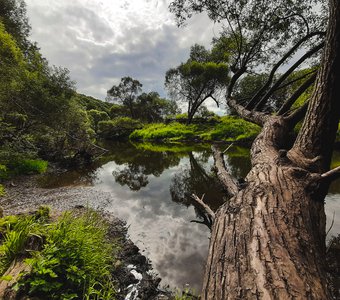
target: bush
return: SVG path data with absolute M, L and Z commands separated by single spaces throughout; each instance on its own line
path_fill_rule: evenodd
M 106 121 L 100 121 L 98 124 L 98 135 L 103 138 L 108 139 L 120 139 L 127 138 L 134 130 L 142 128 L 142 123 L 136 120 L 134 120 L 128 117 L 120 117 L 112 120 Z
M 186 125 L 175 122 L 167 125 L 163 124 L 151 124 L 146 126 L 142 129 L 134 131 L 130 136 L 130 139 L 135 140 L 166 140 L 170 141 L 183 140 L 187 140 L 195 138 L 195 129 L 196 129 L 195 125 Z
M 15 175 L 23 175 L 35 173 L 40 174 L 46 172 L 48 166 L 48 162 L 43 160 L 35 159 L 22 159 L 24 160 L 13 161 L 9 162 L 7 166 L 11 173 Z

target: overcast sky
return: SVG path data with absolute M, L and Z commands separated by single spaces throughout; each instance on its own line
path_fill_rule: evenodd
M 197 43 L 210 47 L 211 37 L 218 35 L 219 29 L 204 15 L 195 16 L 184 28 L 177 28 L 174 17 L 168 10 L 169 0 L 48 0 L 26 0 L 28 14 L 32 30 L 31 38 L 40 46 L 42 54 L 47 58 L 51 65 L 63 66 L 69 69 L 72 77 L 77 83 L 78 92 L 104 100 L 106 95 L 106 91 L 114 84 L 119 83 L 121 77 L 130 76 L 140 81 L 143 85 L 143 91 L 156 91 L 165 96 L 163 87 L 165 71 L 171 67 L 174 67 L 188 58 L 190 46 Z

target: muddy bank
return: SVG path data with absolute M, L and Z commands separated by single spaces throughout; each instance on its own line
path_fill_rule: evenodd
M 111 214 L 103 210 L 105 203 L 111 199 L 112 195 L 108 192 L 102 192 L 89 187 L 67 187 L 51 189 L 47 189 L 39 188 L 37 184 L 38 176 L 19 177 L 5 184 L 7 196 L 0 198 L 0 206 L 2 206 L 5 215 L 28 213 L 33 211 L 42 205 L 50 206 L 55 215 L 67 210 L 75 209 L 80 211 L 84 209 L 84 203 L 87 203 L 88 207 L 100 210 L 104 217 L 109 220 L 110 225 L 109 230 L 109 235 L 113 240 L 118 239 L 121 241 L 121 250 L 118 256 L 118 262 L 115 268 L 114 276 L 117 280 L 117 288 L 119 292 L 116 299 L 121 300 L 152 299 L 171 299 L 170 293 L 159 289 L 160 278 L 153 274 L 151 264 L 147 258 L 141 254 L 139 248 L 127 237 L 127 228 L 125 223 Z

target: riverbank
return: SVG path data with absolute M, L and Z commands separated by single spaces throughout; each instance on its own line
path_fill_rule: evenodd
M 85 203 L 98 203 L 96 209 L 109 223 L 109 236 L 110 240 L 119 240 L 120 250 L 117 255 L 117 262 L 115 266 L 114 277 L 117 282 L 116 287 L 118 293 L 114 298 L 118 300 L 122 299 L 126 300 L 141 299 L 171 299 L 170 293 L 159 291 L 159 284 L 161 279 L 152 274 L 152 267 L 149 261 L 132 242 L 127 235 L 127 228 L 125 223 L 111 214 L 104 211 L 102 204 L 110 200 L 111 195 L 107 192 L 101 192 L 90 187 L 69 187 L 49 189 L 38 188 L 37 181 L 40 176 L 26 176 L 15 178 L 9 182 L 5 183 L 6 191 L 5 197 L 0 198 L 0 205 L 3 209 L 4 215 L 30 214 L 44 204 L 52 208 L 53 216 L 61 215 L 65 211 L 74 211 L 81 212 L 86 210 L 83 205 Z M 0 289 L 0 299 L 1 297 L 1 287 Z

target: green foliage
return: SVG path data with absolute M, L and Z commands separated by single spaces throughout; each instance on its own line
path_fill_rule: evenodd
M 89 110 L 88 109 L 87 113 L 89 116 L 90 121 L 95 131 L 99 130 L 98 129 L 98 122 L 102 121 L 106 121 L 110 119 L 109 115 L 105 112 L 104 111 L 100 111 L 93 109 Z
M 0 186 L 0 197 L 2 197 L 6 195 L 6 192 L 4 187 L 1 183 Z
M 7 167 L 5 165 L 1 164 L 0 165 L 0 179 L 4 179 L 8 178 L 8 174 Z
M 139 121 L 126 117 L 120 117 L 115 119 L 107 121 L 100 121 L 98 124 L 98 135 L 103 138 L 108 139 L 120 139 L 127 138 L 133 131 L 142 127 L 142 125 Z
M 157 124 L 153 124 L 147 125 L 143 128 L 139 130 L 134 131 L 130 136 L 130 140 L 161 140 L 166 141 L 187 140 L 195 138 L 195 125 L 186 125 L 175 122 L 166 125 L 161 123 Z
M 32 47 L 32 43 L 28 41 L 28 39 L 30 32 L 30 28 L 26 14 L 26 3 L 22 0 L 0 0 L 0 22 L 4 24 L 6 31 L 11 34 L 21 48 L 22 50 L 26 50 L 30 47 Z
M 136 101 L 137 97 L 141 92 L 142 84 L 137 80 L 130 77 L 123 77 L 118 85 L 113 85 L 107 92 L 107 96 L 106 100 L 110 102 L 110 101 L 114 101 L 123 104 L 129 111 L 130 117 L 135 118 L 134 109 L 134 105 Z
M 74 96 L 74 83 L 70 78 L 68 69 L 49 66 L 47 61 L 42 57 L 37 48 L 32 46 L 24 50 L 18 46 L 16 39 L 7 32 L 1 21 L 2 17 L 6 19 L 14 17 L 20 17 L 20 15 L 1 16 L 2 10 L 6 8 L 0 7 L 0 14 L 0 146 L 0 150 L 7 149 L 24 154 L 33 152 L 43 158 L 60 160 L 88 150 L 94 135 L 90 122 L 85 111 Z M 5 6 L 10 2 L 14 5 L 11 9 L 23 1 L 2 0 Z M 24 13 L 26 10 L 19 11 Z
M 11 171 L 17 174 L 25 174 L 38 173 L 38 174 L 46 172 L 48 166 L 48 162 L 43 160 L 35 159 L 25 159 L 23 160 L 8 163 L 10 164 L 7 166 L 13 170 Z
M 49 216 L 49 208 L 43 207 L 33 216 L 22 216 L 18 217 L 12 216 L 0 219 L 0 232 L 3 237 L 0 252 L 0 275 L 4 273 L 13 260 L 19 257 L 27 257 L 25 262 L 33 267 L 30 273 L 20 277 L 17 286 L 20 293 L 41 299 L 114 299 L 115 290 L 111 273 L 115 258 L 114 254 L 118 247 L 107 240 L 107 223 L 96 212 L 88 211 L 81 216 L 74 213 L 66 213 L 57 221 L 53 223 L 47 223 Z M 39 238 L 43 245 L 40 250 L 30 251 L 27 241 L 32 237 Z
M 84 94 L 75 93 L 73 97 L 73 98 L 75 101 L 76 102 L 82 106 L 82 108 L 88 111 L 94 109 L 94 110 L 103 111 L 107 113 L 111 112 L 110 111 L 111 104 L 97 99 L 90 96 L 82 95 Z
M 0 248 L 0 276 L 4 273 L 11 263 L 15 258 L 24 254 L 25 252 L 25 246 L 27 241 L 30 236 L 39 234 L 38 233 L 35 226 L 34 217 L 27 217 L 23 218 L 15 217 L 7 217 L 0 219 L 0 232 L 3 237 L 2 242 Z
M 202 140 L 213 140 L 234 141 L 249 141 L 254 139 L 258 135 L 260 131 L 260 127 L 246 121 L 242 119 L 230 116 L 226 116 L 221 118 L 221 122 L 219 123 L 210 131 L 201 135 Z
M 129 115 L 128 109 L 125 106 L 116 104 L 112 104 L 110 108 L 110 110 L 109 114 L 112 120 L 113 119 L 119 117 L 125 117 Z
M 142 129 L 134 131 L 130 136 L 130 140 L 157 141 L 176 141 L 193 140 L 210 141 L 214 140 L 227 141 L 249 141 L 254 139 L 261 130 L 258 126 L 238 118 L 230 116 L 220 117 L 216 119 L 217 125 L 207 124 L 195 124 L 187 125 L 175 122 L 167 124 L 152 124 L 144 126 Z
M 165 81 L 165 86 L 173 100 L 189 104 L 188 105 L 188 123 L 190 123 L 200 106 L 210 97 L 214 99 L 217 103 L 218 94 L 224 91 L 229 80 L 229 68 L 225 62 L 214 61 L 214 58 L 209 51 L 205 50 L 203 46 L 195 45 L 191 49 L 190 58 L 184 63 L 175 68 L 171 68 L 166 72 Z

